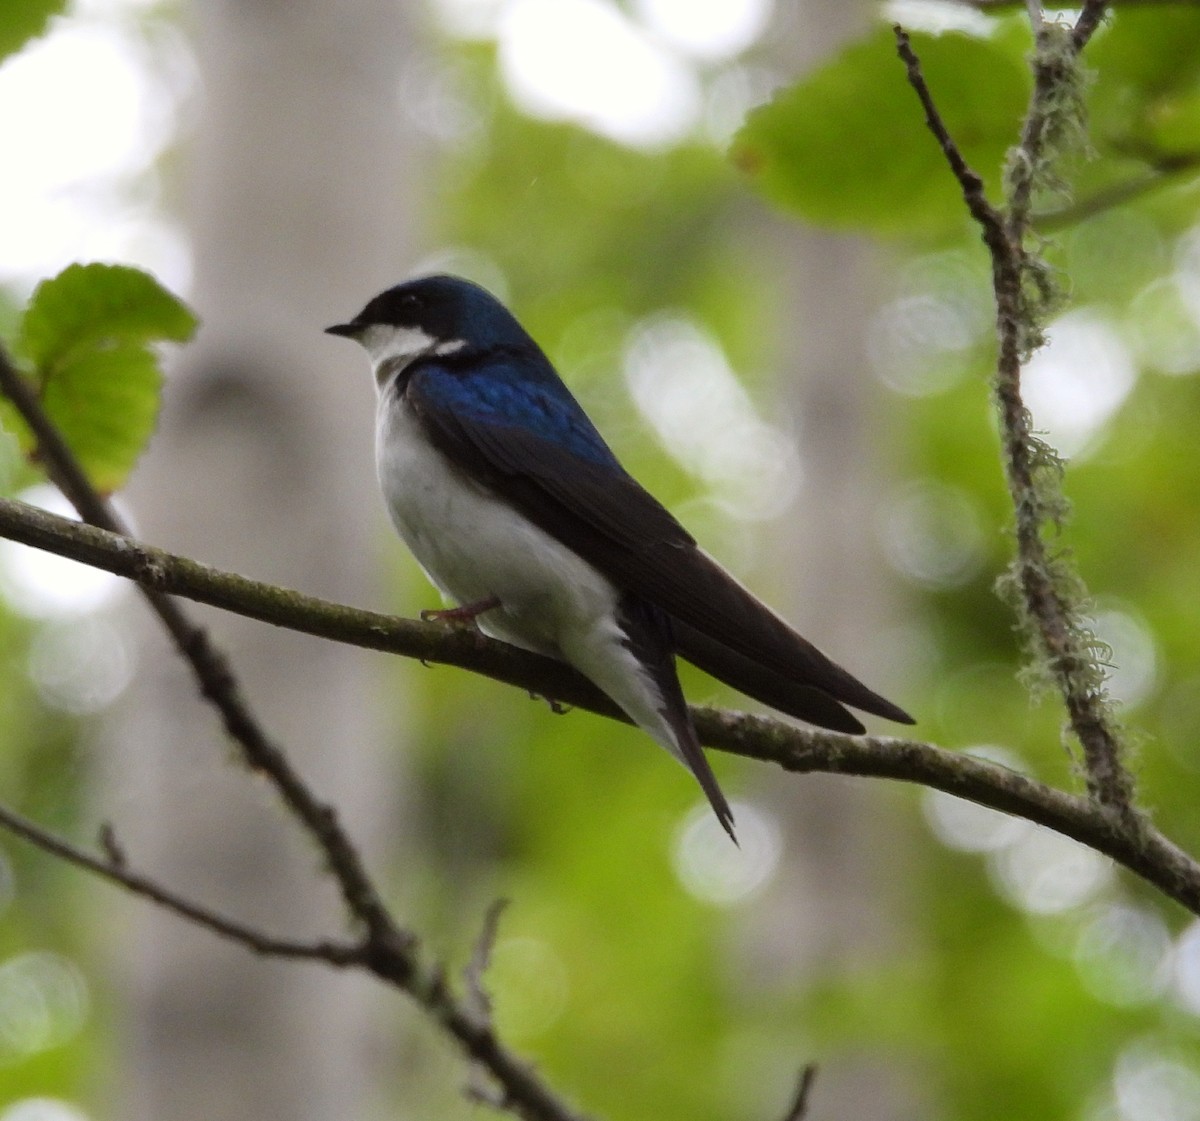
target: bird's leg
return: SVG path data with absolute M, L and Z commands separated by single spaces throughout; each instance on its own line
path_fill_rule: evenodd
M 451 608 L 424 610 L 420 613 L 421 620 L 429 622 L 442 622 L 452 624 L 476 625 L 478 616 L 501 605 L 500 599 L 493 595 L 483 599 Z
M 529 698 L 536 701 L 544 701 L 548 706 L 554 715 L 563 715 L 571 711 L 571 706 L 546 695 L 540 694 L 533 691 L 529 691 Z

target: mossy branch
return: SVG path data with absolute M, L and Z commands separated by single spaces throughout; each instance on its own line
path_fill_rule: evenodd
M 1039 193 L 1059 193 L 1064 189 L 1054 169 L 1064 151 L 1077 149 L 1087 141 L 1082 97 L 1086 79 L 1078 57 L 1101 20 L 1105 4 L 1087 0 L 1073 28 L 1035 20 L 1034 85 L 1019 141 L 1010 152 L 1006 170 L 1006 208 L 1000 210 L 987 199 L 979 176 L 969 167 L 941 118 L 907 34 L 896 25 L 897 48 L 932 131 L 960 185 L 966 205 L 980 227 L 991 258 L 998 344 L 993 390 L 1000 418 L 1005 473 L 1015 513 L 1016 559 L 1000 586 L 1009 589 L 1023 631 L 1029 636 L 1034 668 L 1043 667 L 1063 698 L 1071 729 L 1082 747 L 1088 790 L 1092 800 L 1116 814 L 1133 837 L 1146 827 L 1133 805 L 1134 779 L 1123 764 L 1120 734 L 1105 688 L 1105 671 L 1098 653 L 1099 644 L 1085 622 L 1090 602 L 1084 581 L 1066 551 L 1050 544 L 1062 527 L 1070 507 L 1062 490 L 1063 464 L 1056 452 L 1038 436 L 1022 396 L 1021 373 L 1030 353 L 1044 343 L 1043 325 L 1060 300 L 1050 269 L 1030 245 L 1033 202 Z

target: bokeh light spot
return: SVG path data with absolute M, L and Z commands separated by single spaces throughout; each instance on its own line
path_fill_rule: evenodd
M 783 432 L 764 421 L 735 375 L 717 341 L 695 321 L 683 315 L 669 315 L 642 322 L 632 332 L 625 351 L 624 368 L 626 382 L 641 414 L 650 422 L 664 447 L 682 466 L 709 486 L 711 499 L 731 517 L 741 520 L 763 520 L 782 513 L 794 497 L 800 484 L 801 468 L 793 443 Z
M 134 657 L 132 645 L 123 629 L 110 619 L 93 616 L 67 623 L 51 621 L 40 628 L 33 638 L 29 655 L 29 674 L 40 697 L 47 706 L 74 715 L 84 715 L 100 711 L 112 703 L 127 687 L 133 675 Z
M 1050 443 L 1065 456 L 1081 456 L 1134 387 L 1137 372 L 1128 350 L 1111 324 L 1087 308 L 1067 313 L 1052 324 L 1047 333 L 1048 344 L 1032 356 L 1022 377 L 1026 403 L 1031 411 L 1035 428 L 1048 432 Z
M 1165 924 L 1157 912 L 1121 903 L 1113 903 L 1099 908 L 1085 920 L 1080 929 L 1074 955 L 1076 967 L 1086 987 L 1100 1000 L 1119 1007 L 1129 1007 L 1150 1002 L 1161 995 L 1167 984 L 1171 959 L 1171 939 Z
M 1147 1042 L 1140 1042 L 1127 1048 L 1117 1059 L 1114 1075 L 1114 1094 L 1121 1121 L 1200 1121 L 1200 1071 L 1164 1049 Z
M 1107 676 L 1108 691 L 1115 700 L 1130 706 L 1138 704 L 1151 695 L 1157 682 L 1157 648 L 1153 633 L 1146 621 L 1131 609 L 1123 606 L 1104 609 L 1098 612 L 1093 621 L 1093 632 L 1109 649 Z
M 77 1106 L 61 1099 L 45 1097 L 30 1097 L 15 1101 L 0 1112 L 0 1121 L 89 1121 L 88 1115 Z
M 729 58 L 745 50 L 757 40 L 766 28 L 773 10 L 773 0 L 635 0 L 635 11 L 651 31 L 681 50 L 697 58 L 710 61 Z
M 698 121 L 701 105 L 699 84 L 694 74 L 675 56 L 656 44 L 616 7 L 601 0 L 511 0 L 500 17 L 498 32 L 501 70 L 516 102 L 527 114 L 547 119 L 574 121 L 622 144 L 653 149 L 682 139 Z
M 1034 914 L 1058 914 L 1089 902 L 1113 881 L 1112 861 L 1081 844 L 1041 826 L 1034 825 L 1009 845 L 989 855 L 989 869 L 1002 894 L 1021 909 Z
M 503 1022 L 505 1033 L 517 1039 L 529 1039 L 549 1029 L 565 1011 L 569 992 L 568 972 L 561 957 L 548 941 L 530 937 L 504 939 L 493 948 L 486 983 L 494 994 L 497 1011 Z
M 74 963 L 58 954 L 36 951 L 15 956 L 0 964 L 0 1060 L 22 1058 L 65 1043 L 79 1031 L 85 1021 L 88 1009 L 88 992 L 84 978 Z
M 685 818 L 676 832 L 673 848 L 673 857 L 676 873 L 684 887 L 695 897 L 709 903 L 728 906 L 745 901 L 761 890 L 776 872 L 782 852 L 782 833 L 772 817 L 751 803 L 737 802 L 732 804 L 738 841 L 736 847 L 716 819 L 707 803 L 697 805 Z
M 984 559 L 982 521 L 975 504 L 965 492 L 932 480 L 921 480 L 910 484 L 888 498 L 883 514 L 883 540 L 885 553 L 893 567 L 916 583 L 933 588 L 955 587 L 967 582 L 979 569 Z
M 12 607 L 24 615 L 34 618 L 71 618 L 93 612 L 113 601 L 120 592 L 123 582 L 113 574 L 5 539 L 0 541 L 0 592 Z M 57 489 L 47 485 L 38 485 L 17 496 L 23 501 L 63 517 L 76 519 L 75 511 Z

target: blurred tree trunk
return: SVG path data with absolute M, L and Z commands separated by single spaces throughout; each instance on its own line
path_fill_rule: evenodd
M 414 206 L 402 187 L 416 178 L 396 90 L 411 31 L 399 5 L 383 0 L 342 5 L 300 0 L 289 3 L 202 3 L 190 8 L 202 91 L 197 127 L 185 150 L 185 211 L 196 261 L 192 301 L 203 319 L 201 334 L 168 386 L 163 422 L 131 500 L 142 532 L 152 541 L 254 577 L 349 602 L 380 606 L 372 590 L 374 530 L 382 523 L 372 467 L 373 389 L 363 363 L 321 333 L 406 271 Z M 129 1025 L 119 1117 L 149 1121 L 362 1118 L 372 1111 L 371 987 L 366 981 L 310 966 L 265 961 L 139 903 L 129 905 L 130 932 L 122 947 Z M 285 819 L 271 790 L 232 761 L 214 712 L 200 701 L 184 669 L 157 634 L 145 638 L 141 683 L 116 734 L 124 753 L 108 801 L 131 858 L 183 892 L 278 933 L 301 937 L 343 930 L 343 915 L 312 844 Z M 390 823 L 397 743 L 379 717 L 383 668 L 361 652 L 210 612 L 204 620 L 228 651 L 254 708 L 309 781 L 335 806 L 377 872 Z
M 780 283 L 787 296 L 791 333 L 783 342 L 781 360 L 804 473 L 800 494 L 782 536 L 782 563 L 793 601 L 785 612 L 804 634 L 872 686 L 903 703 L 898 687 L 905 677 L 888 634 L 894 624 L 875 524 L 887 473 L 878 433 L 881 388 L 867 361 L 867 322 L 878 301 L 877 274 L 870 246 L 860 239 L 804 229 L 790 222 L 787 234 L 761 239 L 777 248 Z M 803 985 L 870 968 L 898 953 L 912 936 L 895 886 L 902 878 L 905 855 L 902 821 L 887 812 L 883 785 L 823 775 L 806 775 L 784 785 L 771 781 L 768 795 L 783 824 L 789 856 L 752 932 L 766 977 L 790 976 Z M 797 1055 L 796 1060 L 823 1063 L 811 1099 L 816 1116 L 890 1121 L 919 1116 L 904 1072 L 885 1059 Z M 775 37 L 775 61 L 793 78 L 821 63 L 862 27 L 870 14 L 866 5 L 834 0 L 811 0 L 796 8 L 780 5 Z

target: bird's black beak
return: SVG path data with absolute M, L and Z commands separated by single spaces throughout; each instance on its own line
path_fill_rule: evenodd
M 325 328 L 325 332 L 332 335 L 356 339 L 361 330 L 361 326 L 351 321 L 350 323 L 338 324 Z

